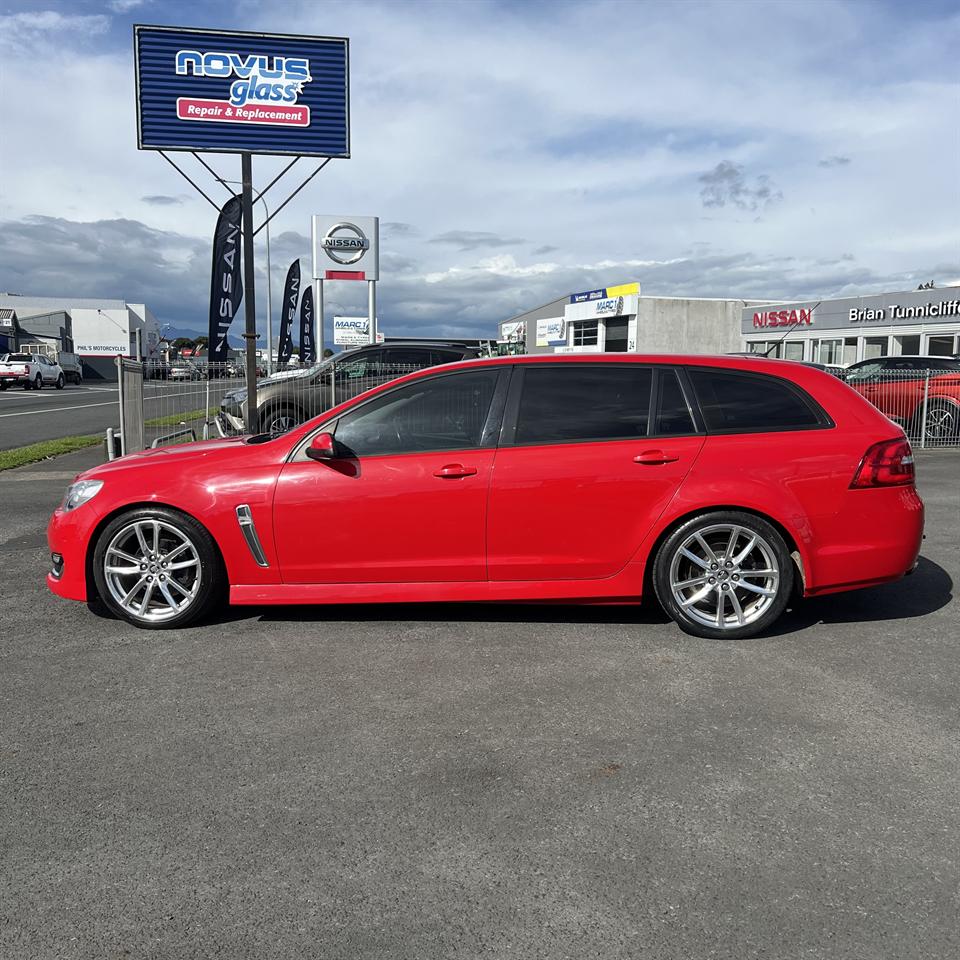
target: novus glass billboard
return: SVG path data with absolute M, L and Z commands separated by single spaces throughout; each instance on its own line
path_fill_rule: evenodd
M 349 47 L 347 39 L 135 25 L 134 38 L 137 88 L 138 146 L 142 149 L 261 153 L 332 157 L 349 157 Z

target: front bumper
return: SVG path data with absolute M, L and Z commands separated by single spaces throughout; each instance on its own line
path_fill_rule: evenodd
M 88 597 L 86 577 L 86 551 L 90 536 L 98 521 L 100 515 L 80 507 L 67 513 L 57 509 L 52 515 L 47 528 L 47 539 L 51 554 L 51 569 L 46 578 L 48 588 L 55 594 L 70 600 L 86 601 Z M 59 563 L 55 560 L 54 555 L 59 556 Z

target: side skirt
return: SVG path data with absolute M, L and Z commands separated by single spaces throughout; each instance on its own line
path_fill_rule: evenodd
M 437 582 L 230 585 L 230 603 L 237 605 L 434 602 L 533 601 L 566 600 L 609 602 L 637 602 L 641 599 L 643 584 L 643 564 L 630 564 L 617 576 L 604 580 Z

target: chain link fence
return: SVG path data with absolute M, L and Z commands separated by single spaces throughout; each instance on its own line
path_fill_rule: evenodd
M 845 379 L 849 386 L 868 400 L 884 414 L 903 428 L 911 442 L 920 448 L 960 446 L 960 373 L 935 369 L 921 370 L 878 372 L 858 376 L 854 370 Z

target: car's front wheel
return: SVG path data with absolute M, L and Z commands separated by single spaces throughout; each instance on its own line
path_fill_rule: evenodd
M 65 378 L 62 373 L 58 375 L 56 382 L 56 389 L 60 390 L 64 389 L 65 383 Z
M 686 632 L 699 637 L 737 639 L 753 636 L 765 630 L 781 615 L 791 596 L 794 580 L 794 567 L 787 545 L 778 530 L 761 517 L 737 511 L 718 511 L 699 515 L 683 523 L 663 543 L 654 561 L 653 583 L 656 596 L 664 610 Z
M 98 537 L 93 556 L 93 572 L 100 598 L 114 614 L 139 627 L 153 629 L 180 627 L 192 622 L 209 610 L 219 597 L 224 580 L 221 561 L 213 540 L 205 528 L 193 518 L 172 509 L 159 507 L 129 510 L 112 520 Z
M 305 418 L 299 415 L 299 411 L 289 405 L 277 405 L 266 409 L 260 417 L 261 432 L 272 436 L 276 436 L 285 433 L 302 422 Z

